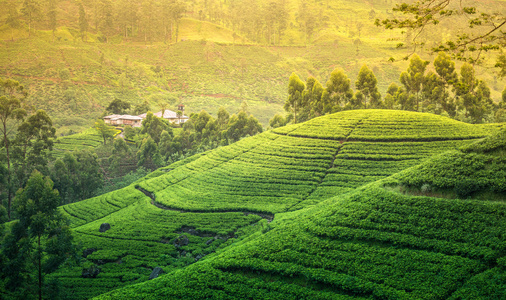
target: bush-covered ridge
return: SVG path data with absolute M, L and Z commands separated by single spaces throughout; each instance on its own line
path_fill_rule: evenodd
M 153 299 L 201 299 L 210 298 L 241 299 L 245 298 L 256 299 L 274 298 L 284 299 L 473 299 L 477 294 L 485 299 L 500 299 L 506 290 L 506 285 L 500 279 L 505 277 L 505 270 L 501 263 L 506 252 L 506 242 L 502 233 L 506 230 L 506 204 L 478 201 L 448 200 L 404 195 L 382 189 L 380 184 L 373 184 L 351 193 L 327 201 L 310 209 L 295 213 L 289 217 L 296 221 L 277 222 L 269 232 L 249 242 L 233 247 L 210 260 L 204 261 L 151 282 L 114 291 L 95 299 L 119 299 L 123 297 L 138 299 L 149 297 Z
M 466 139 L 481 138 L 487 136 L 501 128 L 501 124 L 494 124 L 476 125 L 468 124 L 433 114 L 393 110 L 382 110 L 378 109 L 371 113 L 367 110 L 360 110 L 346 111 L 310 120 L 306 123 L 287 126 L 275 129 L 274 132 L 291 136 L 328 139 L 363 141 L 426 141 Z
M 375 181 L 417 164 L 425 158 L 466 145 L 497 130 L 497 125 L 482 126 L 471 125 L 434 115 L 392 110 L 357 110 L 342 112 L 314 119 L 304 123 L 279 128 L 216 150 L 180 168 L 176 168 L 165 175 L 138 183 L 140 187 L 155 194 L 157 203 L 176 209 L 206 211 L 236 210 L 275 213 L 290 210 L 296 210 L 319 202 L 334 195 L 350 191 L 366 183 Z M 352 136 L 367 142 L 356 141 Z
M 232 213 L 185 213 L 169 210 L 163 210 L 153 205 L 151 199 L 132 185 L 131 186 L 90 199 L 60 207 L 61 212 L 69 218 L 75 234 L 75 240 L 83 248 L 81 265 L 68 265 L 50 276 L 60 280 L 62 291 L 69 299 L 86 299 L 114 289 L 147 280 L 153 268 L 161 267 L 166 273 L 193 263 L 211 253 L 232 243 L 233 238 L 242 238 L 266 226 L 266 221 L 257 215 L 238 212 Z M 96 270 L 100 272 L 91 278 L 82 277 L 84 270 Z M 104 232 L 98 231 L 102 223 L 109 223 L 112 228 Z M 175 166 L 183 166 L 194 159 L 190 158 L 173 164 Z M 165 174 L 166 171 L 157 171 L 145 177 L 151 178 Z
M 413 192 L 430 195 L 435 193 L 446 197 L 470 198 L 469 197 L 487 200 L 506 200 L 506 159 L 504 150 L 506 146 L 506 128 L 497 133 L 477 142 L 466 145 L 457 150 L 442 154 L 413 168 L 407 170 L 397 175 L 398 185 L 402 191 Z
M 61 207 L 70 217 L 78 240 L 85 249 L 97 249 L 85 259 L 86 266 L 100 268 L 101 272 L 94 278 L 81 278 L 82 267 L 67 267 L 57 274 L 66 290 L 75 290 L 74 297 L 80 299 L 146 280 L 154 266 L 161 266 L 165 271 L 184 278 L 183 282 L 168 275 L 175 284 L 168 287 L 161 278 L 148 284 L 162 283 L 156 297 L 185 298 L 229 297 L 248 298 L 254 290 L 257 298 L 367 298 L 385 296 L 427 295 L 430 285 L 437 285 L 435 295 L 442 295 L 456 287 L 457 283 L 440 284 L 439 280 L 463 280 L 495 263 L 501 243 L 480 245 L 472 240 L 446 241 L 447 237 L 461 234 L 458 228 L 439 232 L 434 220 L 438 215 L 407 224 L 403 220 L 410 215 L 423 214 L 422 210 L 411 211 L 408 204 L 399 212 L 397 202 L 412 201 L 414 207 L 423 206 L 423 200 L 375 188 L 357 192 L 350 192 L 364 184 L 384 178 L 419 163 L 428 157 L 472 143 L 477 135 L 485 136 L 496 127 L 486 128 L 455 122 L 455 129 L 461 124 L 468 134 L 441 134 L 435 141 L 403 139 L 416 129 L 408 122 L 399 122 L 400 134 L 389 141 L 349 141 L 315 136 L 301 137 L 275 131 L 269 131 L 167 166 L 126 188 L 88 200 Z M 381 110 L 340 112 L 295 126 L 301 130 L 325 134 L 325 129 L 339 128 L 340 124 L 350 124 L 347 135 L 374 125 L 361 126 L 368 119 L 386 120 L 391 111 Z M 319 218 L 320 214 L 333 212 L 342 217 L 335 233 L 320 232 L 325 217 Z M 411 292 L 404 291 L 399 264 L 408 264 L 415 282 L 427 282 L 407 287 Z M 270 224 L 250 212 L 276 213 L 276 219 Z M 211 258 L 209 254 L 234 244 L 238 250 Z M 416 225 L 428 223 L 436 237 L 426 236 Z M 175 243 L 183 235 L 187 236 L 190 244 L 178 248 Z M 306 130 L 305 125 L 316 121 L 323 125 L 317 130 Z M 393 203 L 381 205 L 373 203 L 380 195 Z M 109 223 L 113 228 L 103 233 L 98 231 L 101 223 Z M 199 263 L 184 270 L 178 270 L 203 258 L 210 264 Z M 352 193 L 320 205 L 324 200 L 348 192 Z M 403 120 L 404 114 L 393 114 L 389 121 Z M 426 115 L 407 113 L 413 122 Z M 392 280 L 373 278 L 382 274 L 391 274 Z M 146 294 L 135 290 L 139 297 L 150 297 L 151 292 L 148 287 Z M 364 258 L 363 262 L 352 262 L 355 253 Z M 380 206 L 390 213 L 379 214 L 374 210 Z M 472 238 L 480 239 L 487 238 L 478 232 Z M 160 204 L 173 210 L 163 210 L 153 204 Z M 349 264 L 365 270 L 359 274 Z M 450 271 L 453 267 L 461 270 L 453 276 Z M 443 125 L 445 120 L 430 114 L 434 118 Z M 392 266 L 384 270 L 375 263 Z M 418 266 L 416 262 L 428 265 L 430 269 Z M 195 284 L 210 288 L 194 289 Z M 366 202 L 361 195 L 371 195 Z M 234 243 L 236 237 L 246 241 Z M 442 273 L 442 279 L 431 278 Z M 118 297 L 132 297 L 117 293 Z M 346 258 L 347 263 L 338 262 Z

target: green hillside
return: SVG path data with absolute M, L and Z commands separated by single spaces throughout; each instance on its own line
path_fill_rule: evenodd
M 366 185 L 348 193 L 342 194 L 305 209 L 294 212 L 277 214 L 267 231 L 257 233 L 248 239 L 231 246 L 225 250 L 184 269 L 175 271 L 158 279 L 111 292 L 95 299 L 246 299 L 503 299 L 506 292 L 506 241 L 504 235 L 506 228 L 506 203 L 484 198 L 479 200 L 462 195 L 448 199 L 435 197 L 426 190 L 421 192 L 429 195 L 407 193 L 391 188 L 407 184 L 418 187 L 421 182 L 435 186 L 442 182 L 447 182 L 446 189 L 455 188 L 460 180 L 477 180 L 480 184 L 477 189 L 506 195 L 504 150 L 505 140 L 503 131 L 496 135 L 435 157 L 395 175 Z M 491 164 L 484 169 L 474 163 L 462 164 L 456 158 L 477 155 L 477 160 Z M 369 114 L 372 119 L 381 116 L 381 111 Z M 424 115 L 412 114 L 411 118 L 423 119 Z M 490 174 L 472 174 L 479 169 Z M 432 182 L 428 179 L 432 167 Z
M 350 40 L 337 46 L 330 43 L 305 47 L 266 47 L 255 45 L 220 44 L 204 40 L 189 40 L 170 45 L 158 44 L 149 45 L 137 44 L 114 44 L 73 42 L 62 40 L 53 43 L 41 37 L 36 37 L 29 40 L 0 42 L 0 76 L 15 79 L 25 85 L 29 93 L 28 104 L 48 112 L 61 132 L 71 129 L 75 131 L 89 126 L 116 97 L 129 102 L 134 106 L 148 100 L 152 110 L 158 110 L 160 104 L 167 101 L 173 106 L 180 102 L 186 105 L 187 113 L 198 112 L 203 109 L 215 115 L 220 105 L 232 112 L 237 111 L 244 100 L 249 104 L 249 111 L 265 125 L 274 114 L 283 112 L 282 106 L 287 97 L 287 84 L 289 75 L 295 71 L 304 78 L 312 74 L 324 83 L 334 68 L 342 67 L 353 80 L 364 62 L 375 70 L 378 79 L 380 91 L 384 92 L 392 80 L 396 82 L 403 67 L 387 62 L 389 54 L 368 45 L 361 46 L 363 53 L 360 57 L 362 62 L 340 58 L 354 56 L 356 48 Z
M 134 291 L 141 298 L 151 292 L 150 284 L 163 284 L 163 294 L 196 297 L 197 290 L 177 291 L 171 289 L 183 280 L 187 284 L 196 284 L 191 277 L 208 287 L 238 289 L 230 295 L 239 298 L 246 297 L 248 286 L 262 286 L 268 292 L 276 290 L 275 294 L 258 294 L 258 297 L 312 297 L 317 295 L 316 290 L 333 297 L 340 294 L 349 295 L 364 284 L 368 287 L 364 298 L 384 290 L 382 286 L 378 291 L 375 285 L 385 286 L 386 295 L 403 286 L 401 282 L 370 282 L 372 276 L 381 276 L 385 270 L 364 268 L 365 277 L 351 277 L 358 269 L 349 271 L 348 278 L 332 268 L 303 271 L 309 261 L 315 264 L 336 260 L 325 256 L 327 245 L 352 259 L 354 249 L 362 245 L 360 226 L 346 223 L 365 218 L 370 214 L 389 220 L 391 228 L 405 225 L 399 217 L 380 214 L 373 203 L 379 193 L 393 202 L 384 207 L 393 210 L 394 203 L 425 201 L 413 196 L 403 195 L 392 189 L 385 190 L 375 184 L 354 193 L 355 188 L 387 177 L 402 170 L 419 164 L 433 155 L 460 148 L 499 131 L 500 124 L 470 125 L 430 114 L 383 110 L 358 110 L 337 113 L 292 126 L 284 127 L 241 140 L 234 144 L 203 153 L 158 170 L 128 187 L 91 199 L 63 206 L 61 210 L 71 221 L 76 239 L 87 254 L 81 266 L 68 266 L 52 275 L 61 281 L 64 293 L 78 299 L 95 296 L 117 288 L 146 281 L 154 268 L 159 266 L 167 272 L 183 269 L 140 287 L 147 292 Z M 374 260 L 396 255 L 406 257 L 391 264 L 415 263 L 417 255 L 430 261 L 442 259 L 446 264 L 423 275 L 412 273 L 420 281 L 429 280 L 419 288 L 409 287 L 422 296 L 435 281 L 431 277 L 456 266 L 464 268 L 456 276 L 457 280 L 466 280 L 471 273 L 483 270 L 498 257 L 496 252 L 480 245 L 470 249 L 464 258 L 443 256 L 461 254 L 452 244 L 454 232 L 444 231 L 436 239 L 426 237 L 439 252 L 426 257 L 424 252 L 410 252 L 415 246 L 404 247 L 401 254 L 396 254 L 396 248 L 387 246 L 407 239 L 409 243 L 424 244 L 422 237 L 405 237 L 400 234 L 386 235 L 383 242 L 373 242 L 362 252 Z M 308 231 L 312 225 L 326 220 L 318 215 L 326 214 L 345 217 L 341 228 L 350 227 L 343 238 L 334 239 L 335 232 L 330 226 L 328 236 L 321 241 L 314 237 L 324 236 L 322 224 Z M 83 267 L 101 269 L 95 278 L 83 278 Z M 227 259 L 232 257 L 248 257 L 249 245 L 259 245 L 259 251 L 248 259 Z M 301 251 L 304 262 L 290 259 L 294 251 Z M 341 292 L 334 293 L 335 284 L 350 284 Z M 200 298 L 221 295 L 203 289 Z M 101 223 L 110 223 L 111 229 L 99 233 Z M 493 203 L 491 207 L 483 211 L 500 210 L 502 204 Z M 446 286 L 441 286 L 436 293 L 447 293 Z M 448 200 L 448 208 L 457 203 L 461 200 Z M 209 281 L 215 275 L 223 279 L 219 282 Z M 480 261 L 482 254 L 478 250 L 486 252 L 486 261 Z M 290 283 L 286 286 L 278 283 L 271 287 L 271 281 Z M 496 221 L 491 228 L 505 225 Z M 185 267 L 202 259 L 202 263 Z M 358 211 L 354 209 L 368 209 L 367 213 Z M 371 239 L 380 237 L 370 232 Z M 469 238 L 466 243 L 479 243 Z M 383 128 L 382 135 L 378 135 L 378 128 Z M 171 284 L 165 283 L 165 278 L 170 278 Z M 343 239 L 352 244 L 342 245 Z M 456 232 L 462 229 L 455 223 Z M 332 213 L 343 208 L 343 213 Z M 393 242 L 387 239 L 394 238 L 400 239 Z M 308 245 L 316 242 L 314 249 Z
M 79 133 L 60 137 L 55 141 L 52 154 L 56 157 L 62 157 L 66 152 L 70 152 L 82 150 L 92 150 L 104 143 L 102 138 L 95 129 L 89 129 Z
M 29 92 L 28 105 L 45 110 L 51 115 L 60 133 L 75 132 L 89 127 L 115 97 L 130 102 L 133 106 L 148 100 L 152 110 L 158 110 L 161 103 L 168 102 L 172 108 L 179 103 L 185 103 L 188 113 L 204 110 L 214 114 L 221 105 L 231 112 L 236 112 L 244 100 L 249 104 L 249 109 L 265 126 L 274 114 L 284 112 L 282 107 L 287 97 L 287 82 L 291 73 L 296 72 L 303 80 L 312 75 L 324 85 L 333 69 L 341 67 L 354 83 L 362 64 L 367 64 L 377 77 L 379 90 L 384 95 L 391 82 L 399 82 L 399 75 L 409 64 L 405 61 L 389 62 L 390 57 L 402 58 L 411 49 L 397 49 L 395 45 L 409 38 L 400 34 L 400 30 L 386 31 L 374 25 L 374 19 L 397 16 L 391 9 L 395 3 L 380 1 L 343 1 L 339 0 L 319 1 L 242 1 L 231 3 L 227 1 L 191 1 L 177 20 L 177 31 L 175 21 L 159 14 L 163 11 L 158 5 L 150 6 L 153 1 L 135 3 L 121 0 L 110 1 L 114 26 L 105 26 L 105 1 L 82 2 L 88 25 L 85 33 L 80 32 L 78 2 L 62 1 L 56 3 L 56 26 L 53 32 L 48 25 L 47 3 L 41 6 L 38 18 L 34 18 L 29 34 L 27 17 L 22 14 L 23 1 L 12 0 L 0 11 L 0 67 L 0 76 L 18 80 L 26 86 Z M 493 100 L 499 102 L 505 82 L 488 68 L 495 64 L 496 54 L 487 54 L 485 68 L 477 68 L 477 76 L 487 82 Z M 265 39 L 274 32 L 263 15 L 272 10 L 267 7 L 274 3 L 284 6 L 286 11 L 283 30 L 272 38 Z M 452 35 L 447 29 L 423 35 L 428 44 Z M 504 6 L 502 0 L 478 3 L 479 9 L 495 11 Z M 166 22 L 170 22 L 170 34 L 164 33 Z M 19 19 L 15 26 L 10 24 L 9 18 Z M 431 55 L 420 53 L 427 60 L 434 60 Z M 135 18 L 127 14 L 128 9 L 136 13 Z M 153 36 L 146 38 L 149 27 Z M 154 23 L 144 22 L 149 17 Z

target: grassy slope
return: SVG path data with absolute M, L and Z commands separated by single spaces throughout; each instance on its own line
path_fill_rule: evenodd
M 56 32 L 57 40 L 53 43 L 50 31 L 35 31 L 29 39 L 25 29 L 17 29 L 13 31 L 15 39 L 11 42 L 11 30 L 6 26 L 0 27 L 0 76 L 13 78 L 20 81 L 28 87 L 30 93 L 29 104 L 50 111 L 61 133 L 70 129 L 76 131 L 88 127 L 92 122 L 115 97 L 130 101 L 133 105 L 148 99 L 151 103 L 153 111 L 164 98 L 173 97 L 186 104 L 188 112 L 197 112 L 204 108 L 214 114 L 220 106 L 224 106 L 232 112 L 236 112 L 242 101 L 249 102 L 251 112 L 265 125 L 274 114 L 281 112 L 286 96 L 287 79 L 292 72 L 297 72 L 303 79 L 312 74 L 324 84 L 333 69 L 340 66 L 354 82 L 361 65 L 366 63 L 377 75 L 380 92 L 384 93 L 390 83 L 398 81 L 399 73 L 407 67 L 405 60 L 390 64 L 387 59 L 392 56 L 399 57 L 405 55 L 406 50 L 396 50 L 398 32 L 382 30 L 374 26 L 369 14 L 373 8 L 378 18 L 386 18 L 391 14 L 386 12 L 392 4 L 376 1 L 370 2 L 328 1 L 323 18 L 329 20 L 336 25 L 315 33 L 313 43 L 306 46 L 280 47 L 267 47 L 250 44 L 234 45 L 233 31 L 219 25 L 183 17 L 180 28 L 180 38 L 186 41 L 168 45 L 159 43 L 143 44 L 140 37 L 135 41 L 123 42 L 120 37 L 111 38 L 109 44 L 98 43 L 95 34 L 89 33 L 86 44 L 80 41 L 76 28 L 61 26 Z M 499 99 L 504 86 L 504 80 L 497 79 L 487 70 L 477 74 L 489 83 L 493 98 Z M 67 11 L 64 6 L 60 18 L 71 20 L 64 25 L 70 26 L 72 21 L 72 10 Z M 299 1 L 289 1 L 289 8 L 296 10 Z M 356 29 L 358 23 L 363 24 L 360 38 Z M 120 77 L 124 72 L 127 78 L 126 82 L 121 82 Z M 299 45 L 304 44 L 299 36 L 294 42 Z M 358 37 L 363 42 L 358 46 L 353 43 Z M 295 12 L 291 11 L 291 21 L 295 22 Z M 162 72 L 156 72 L 156 67 L 160 67 Z M 433 60 L 428 55 L 425 59 Z
M 433 154 L 460 147 L 473 139 L 482 137 L 495 130 L 495 125 L 476 126 L 429 114 L 383 110 L 357 110 L 317 118 L 304 123 L 280 128 L 239 142 L 225 148 L 221 148 L 181 168 L 175 169 L 168 174 L 139 184 L 143 188 L 155 194 L 159 203 L 176 209 L 212 211 L 234 209 L 274 213 L 302 208 L 337 194 L 349 191 L 365 183 L 380 179 L 414 165 Z
M 99 146 L 103 144 L 103 140 L 96 130 L 91 128 L 81 133 L 60 137 L 56 140 L 53 146 L 53 150 L 52 155 L 56 157 L 63 157 L 66 152 L 70 152 L 82 150 L 92 150 Z
M 470 180 L 474 179 L 473 166 L 468 164 L 455 165 L 436 157 L 415 167 L 333 198 L 306 209 L 278 215 L 270 226 L 271 230 L 254 236 L 198 263 L 155 280 L 108 293 L 95 299 L 168 299 L 245 299 L 468 299 L 502 299 L 506 291 L 506 241 L 504 235 L 506 228 L 506 202 L 465 199 L 445 199 L 399 193 L 390 187 L 404 184 L 406 180 L 425 181 L 426 175 L 422 171 L 436 162 L 439 168 L 433 171 L 433 177 L 441 181 L 453 182 L 463 176 Z M 503 133 L 449 154 L 464 157 L 470 154 L 483 155 L 482 160 L 494 161 L 503 172 L 506 168 L 504 157 L 505 141 Z M 491 189 L 498 193 L 506 194 L 505 176 L 489 174 L 490 181 L 479 188 L 484 190 Z M 451 173 L 438 173 L 451 168 Z
M 96 278 L 81 278 L 82 267 L 64 268 L 54 275 L 61 279 L 66 292 L 71 291 L 76 299 L 97 295 L 116 288 L 145 281 L 154 267 L 160 266 L 167 272 L 180 269 L 219 249 L 223 249 L 235 241 L 231 237 L 251 239 L 270 229 L 265 218 L 269 219 L 276 213 L 275 223 L 280 224 L 298 215 L 298 211 L 287 214 L 280 213 L 314 206 L 325 199 L 348 192 L 366 183 L 386 177 L 436 154 L 468 144 L 476 139 L 497 131 L 497 125 L 479 126 L 465 124 L 429 114 L 380 110 L 360 110 L 343 112 L 315 119 L 308 122 L 267 132 L 196 156 L 169 166 L 126 188 L 88 200 L 68 205 L 61 208 L 71 220 L 76 236 L 84 249 L 94 248 L 98 250 L 85 259 L 85 266 L 97 264 L 102 271 Z M 399 136 L 391 136 L 387 130 L 380 142 L 370 138 L 380 126 L 392 127 L 392 123 L 397 123 Z M 178 248 L 174 243 L 184 233 L 190 240 L 189 245 Z M 104 221 L 113 227 L 104 233 L 97 231 Z M 135 187 L 141 188 L 154 196 L 152 200 Z M 427 125 L 434 129 L 427 134 Z M 171 209 L 161 209 L 152 204 Z

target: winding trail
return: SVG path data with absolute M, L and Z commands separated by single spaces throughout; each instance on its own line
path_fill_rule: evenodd
M 242 212 L 246 216 L 251 214 L 259 216 L 264 219 L 265 219 L 270 223 L 273 219 L 275 215 L 274 214 L 255 212 L 256 211 L 234 210 L 224 210 L 216 211 L 194 210 L 187 210 L 179 209 L 168 207 L 156 202 L 156 198 L 154 194 L 138 186 L 135 186 L 136 189 L 143 193 L 151 199 L 151 204 L 161 209 L 175 211 L 182 213 L 223 213 Z

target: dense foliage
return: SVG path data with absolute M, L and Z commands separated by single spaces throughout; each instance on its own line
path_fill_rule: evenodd
M 394 83 L 390 84 L 383 101 L 377 87 L 377 79 L 371 70 L 364 64 L 360 70 L 355 85 L 357 90 L 355 94 L 351 88 L 351 81 L 341 68 L 335 69 L 330 75 L 325 88 L 313 77 L 309 77 L 305 83 L 294 73 L 290 76 L 288 84 L 288 96 L 284 107 L 287 112 L 293 113 L 293 123 L 305 121 L 318 116 L 344 110 L 367 108 L 384 108 L 433 113 L 448 116 L 464 122 L 473 123 L 501 122 L 503 117 L 502 108 L 502 102 L 498 105 L 493 102 L 490 96 L 490 89 L 484 81 L 477 78 L 473 66 L 466 64 L 462 65 L 459 77 L 456 71 L 455 64 L 445 53 L 441 53 L 434 59 L 434 68 L 436 72 L 431 71 L 425 72 L 430 61 L 424 61 L 416 54 L 412 56 L 407 71 L 401 73 L 399 79 L 403 87 L 398 86 Z
M 72 240 L 72 235 L 65 216 L 61 214 L 57 207 L 60 203 L 58 191 L 53 189 L 53 183 L 48 177 L 44 177 L 40 172 L 34 171 L 23 189 L 19 189 L 14 200 L 14 206 L 18 219 L 10 224 L 0 246 L 0 252 L 1 284 L 2 298 L 13 299 L 18 299 L 22 298 L 33 299 L 53 298 L 58 295 L 58 287 L 54 285 L 52 281 L 45 280 L 47 275 L 57 270 L 60 265 L 69 261 L 75 254 L 75 247 Z
M 470 144 L 463 147 L 458 151 L 449 152 L 434 158 L 427 162 L 399 174 L 399 184 L 409 191 L 415 189 L 424 193 L 444 193 L 462 198 L 483 198 L 503 200 L 506 193 L 506 161 L 504 155 L 506 147 L 505 128 L 498 133 L 481 141 Z

